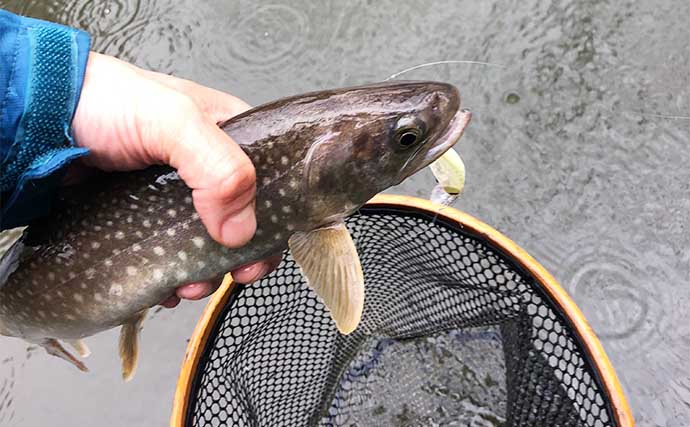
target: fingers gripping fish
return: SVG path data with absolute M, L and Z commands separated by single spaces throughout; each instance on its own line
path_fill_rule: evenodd
M 95 181 L 62 190 L 51 217 L 32 223 L 0 262 L 0 334 L 37 343 L 83 370 L 85 366 L 60 345 L 59 339 L 71 344 L 82 356 L 89 352 L 80 339 L 121 325 L 120 352 L 125 380 L 131 378 L 136 367 L 139 331 L 147 310 L 172 294 L 179 284 L 220 277 L 234 268 L 281 252 L 288 247 L 309 283 L 328 308 L 341 334 L 352 333 L 361 319 L 364 303 L 364 280 L 356 248 L 343 221 L 374 195 L 396 184 L 435 161 L 459 139 L 469 121 L 470 114 L 459 110 L 460 98 L 455 86 L 434 82 L 395 82 L 319 92 L 278 100 L 253 109 L 220 125 L 251 159 L 256 169 L 257 184 L 256 199 L 257 230 L 250 243 L 239 249 L 228 249 L 211 240 L 193 207 L 191 191 L 170 167 L 153 167 L 137 172 L 108 174 Z

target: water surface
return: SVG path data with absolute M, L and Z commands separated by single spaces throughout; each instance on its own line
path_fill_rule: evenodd
M 444 65 L 410 72 L 403 77 L 449 80 L 460 88 L 464 105 L 474 110 L 474 120 L 458 147 L 468 169 L 467 189 L 457 206 L 505 233 L 545 265 L 575 299 L 601 340 L 616 369 L 640 426 L 687 427 L 690 423 L 690 257 L 690 148 L 690 4 L 685 0 L 642 2 L 604 0 L 398 1 L 302 2 L 298 1 L 160 0 L 0 0 L 0 7 L 86 29 L 93 35 L 93 48 L 148 68 L 185 77 L 235 94 L 254 104 L 309 90 L 378 81 L 410 66 L 437 60 L 472 60 L 496 65 Z M 187 304 L 177 311 L 162 313 L 146 324 L 140 372 L 132 384 L 120 384 L 114 332 L 88 340 L 95 354 L 88 362 L 93 372 L 86 376 L 14 340 L 2 340 L 0 359 L 0 426 L 77 425 L 149 426 L 167 423 L 179 363 L 202 304 Z M 426 170 L 393 191 L 426 198 L 434 182 Z

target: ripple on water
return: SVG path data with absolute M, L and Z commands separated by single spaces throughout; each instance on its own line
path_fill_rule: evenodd
M 262 6 L 245 16 L 240 15 L 238 22 L 230 24 L 230 28 L 234 28 L 231 38 L 232 43 L 227 43 L 228 51 L 233 58 L 250 65 L 264 67 L 278 67 L 290 57 L 298 57 L 305 45 L 304 38 L 310 28 L 308 19 L 301 10 L 287 5 L 272 4 Z
M 608 351 L 617 359 L 628 359 L 644 352 L 659 341 L 664 322 L 672 307 L 668 286 L 672 280 L 665 274 L 669 271 L 659 264 L 659 260 L 649 261 L 649 266 L 638 261 L 650 259 L 642 254 L 633 252 L 631 248 L 620 243 L 608 241 L 601 242 L 592 236 L 588 240 L 574 244 L 577 249 L 564 261 L 564 267 L 569 273 L 565 282 L 570 293 L 597 334 L 606 345 Z
M 30 16 L 35 18 L 59 22 L 69 24 L 69 22 L 66 18 L 65 10 L 70 2 L 70 0 L 10 0 L 8 1 L 0 1 L 0 7 L 19 14 Z
M 129 20 L 127 24 L 119 27 L 118 31 L 109 33 L 93 44 L 96 50 L 119 58 L 150 70 L 168 73 L 179 72 L 179 68 L 189 66 L 194 42 L 194 29 L 201 26 L 197 8 L 186 3 L 181 3 L 178 8 L 173 3 L 166 1 L 151 1 L 141 3 L 134 14 L 124 14 Z M 107 26 L 108 17 L 104 23 L 99 25 Z
M 142 12 L 141 0 L 110 0 L 102 1 L 80 0 L 74 2 L 65 10 L 70 24 L 76 27 L 88 32 L 97 40 L 108 35 L 120 33 L 135 21 Z

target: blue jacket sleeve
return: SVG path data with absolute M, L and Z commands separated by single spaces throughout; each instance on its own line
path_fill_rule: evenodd
M 50 202 L 61 180 L 65 166 L 72 160 L 88 153 L 87 149 L 76 147 L 71 136 L 71 124 L 82 86 L 91 39 L 87 33 L 60 25 L 26 17 L 18 16 L 0 9 L 0 230 L 27 224 L 31 220 L 46 214 L 50 207 Z

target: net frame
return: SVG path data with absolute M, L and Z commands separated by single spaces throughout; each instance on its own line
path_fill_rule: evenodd
M 531 256 L 506 236 L 479 220 L 454 208 L 437 205 L 427 200 L 409 196 L 379 195 L 369 201 L 364 208 L 393 210 L 422 213 L 442 219 L 460 229 L 508 258 L 540 287 L 567 321 L 568 325 L 584 351 L 584 355 L 588 363 L 592 368 L 607 398 L 609 408 L 617 426 L 624 427 L 634 427 L 634 421 L 631 410 L 614 369 L 599 340 L 576 304 L 550 273 Z M 203 360 L 209 340 L 218 324 L 218 320 L 227 305 L 231 304 L 239 288 L 233 281 L 231 275 L 227 274 L 219 288 L 209 300 L 196 326 L 187 348 L 178 379 L 170 422 L 170 427 L 187 427 L 189 423 L 189 410 L 194 399 L 194 383 L 200 368 L 203 369 Z

